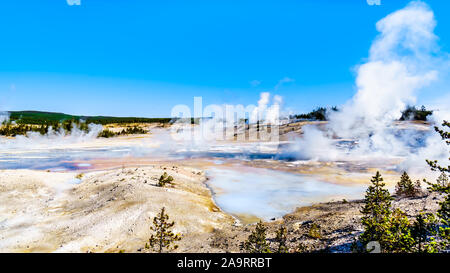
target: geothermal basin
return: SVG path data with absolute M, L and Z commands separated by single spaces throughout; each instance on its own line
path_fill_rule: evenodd
M 305 206 L 325 201 L 361 198 L 372 174 L 372 169 L 358 167 L 358 171 L 348 171 L 348 164 L 324 164 L 313 161 L 292 161 L 289 157 L 277 152 L 277 146 L 269 143 L 221 143 L 217 145 L 199 146 L 187 149 L 182 145 L 174 145 L 168 149 L 160 149 L 149 135 L 139 137 L 123 137 L 105 140 L 95 139 L 62 143 L 57 145 L 52 141 L 42 141 L 37 146 L 10 144 L 0 151 L 0 169 L 17 169 L 42 170 L 59 173 L 70 172 L 82 173 L 134 166 L 152 165 L 158 162 L 172 162 L 205 170 L 207 179 L 206 184 L 212 192 L 214 201 L 223 211 L 232 215 L 245 222 L 278 218 L 292 211 L 297 207 Z M 396 172 L 387 170 L 388 177 Z M 388 170 L 389 164 L 384 167 Z

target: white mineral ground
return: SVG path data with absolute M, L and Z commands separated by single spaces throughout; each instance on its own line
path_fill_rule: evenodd
M 234 220 L 219 210 L 212 201 L 210 193 L 203 183 L 204 173 L 196 169 L 163 164 L 153 166 L 134 168 L 127 168 L 104 171 L 96 171 L 85 174 L 81 179 L 75 178 L 76 173 L 57 173 L 28 170 L 5 170 L 0 172 L 0 251 L 5 252 L 110 252 L 122 250 L 133 251 L 143 247 L 150 236 L 152 219 L 165 206 L 171 220 L 176 221 L 175 232 L 183 234 L 184 240 L 180 242 L 181 249 L 186 250 L 200 248 L 202 235 L 231 224 Z M 156 186 L 158 178 L 164 170 L 176 180 L 172 187 L 164 188 Z

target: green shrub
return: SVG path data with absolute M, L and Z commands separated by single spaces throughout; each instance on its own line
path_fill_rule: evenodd
M 173 180 L 174 180 L 172 176 L 169 176 L 165 171 L 164 174 L 159 178 L 157 186 L 162 187 L 164 187 L 168 182 L 169 184 L 173 182 Z
M 113 137 L 118 135 L 118 134 L 107 129 L 102 130 L 100 133 L 99 133 L 97 137 L 102 138 L 108 138 Z
M 309 230 L 308 235 L 312 238 L 317 239 L 321 239 L 322 237 L 321 231 L 319 226 L 318 225 L 314 223 L 315 224 L 312 224 Z

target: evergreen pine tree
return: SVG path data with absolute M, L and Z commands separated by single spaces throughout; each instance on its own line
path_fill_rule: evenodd
M 449 182 L 447 174 L 445 172 L 441 172 L 440 176 L 436 179 L 436 186 L 439 188 L 445 188 L 449 186 Z
M 437 226 L 437 222 L 434 214 L 430 213 L 425 213 L 421 212 L 416 218 L 411 229 L 411 233 L 415 241 L 415 250 L 420 253 L 427 252 L 432 253 L 437 252 L 434 239 L 431 239 L 431 237 L 436 235 Z
M 288 252 L 288 248 L 286 244 L 287 238 L 287 231 L 285 227 L 283 226 L 282 226 L 277 230 L 276 234 L 275 243 L 276 241 L 278 245 L 276 253 L 286 253 Z
M 160 212 L 153 220 L 153 227 L 149 228 L 157 234 L 152 234 L 149 240 L 149 244 L 146 244 L 146 248 L 150 248 L 155 249 L 160 253 L 165 249 L 169 250 L 178 248 L 178 245 L 174 244 L 177 241 L 181 240 L 181 236 L 178 234 L 174 234 L 170 229 L 174 226 L 175 222 L 169 222 L 169 216 L 165 212 L 165 208 L 163 207 Z
M 437 160 L 432 161 L 427 159 L 426 161 L 429 165 L 433 171 L 439 170 L 442 173 L 449 173 L 450 171 L 450 166 L 445 167 L 438 164 Z M 450 145 L 450 132 L 448 131 L 444 131 L 444 129 L 439 129 L 439 127 L 435 126 L 435 131 L 439 133 L 441 137 L 446 143 L 448 145 Z M 445 120 L 442 124 L 442 126 L 450 128 L 450 122 L 446 121 Z
M 410 252 L 415 244 L 415 241 L 411 232 L 411 226 L 408 219 L 403 211 L 398 209 L 391 211 L 391 202 L 392 198 L 389 192 L 385 187 L 382 176 L 378 171 L 371 181 L 371 185 L 367 189 L 364 202 L 365 204 L 361 211 L 363 215 L 362 219 L 362 223 L 364 227 L 364 232 L 360 237 L 360 241 L 365 247 L 370 241 L 375 241 L 380 244 L 382 252 Z
M 269 244 L 266 239 L 266 231 L 267 229 L 261 221 L 256 225 L 256 226 L 255 230 L 251 233 L 247 240 L 241 246 L 244 250 L 250 253 L 271 253 L 270 249 Z
M 421 188 L 420 181 L 416 181 L 414 184 L 406 172 L 403 172 L 399 182 L 397 183 L 396 188 L 396 195 L 399 196 L 405 196 L 410 197 L 415 196 L 420 194 L 421 190 Z
M 437 160 L 432 161 L 427 159 L 426 161 L 430 167 L 434 171 L 440 171 L 441 173 L 436 183 L 432 183 L 426 182 L 430 185 L 429 189 L 432 191 L 435 191 L 445 195 L 444 200 L 439 203 L 440 207 L 438 211 L 438 216 L 441 222 L 441 226 L 439 228 L 438 237 L 440 237 L 439 247 L 442 249 L 447 249 L 450 244 L 450 185 L 448 182 L 448 178 L 447 174 L 450 173 L 450 166 L 445 167 L 438 164 Z M 447 145 L 450 145 L 450 132 L 440 128 L 436 126 L 434 131 L 438 132 Z M 450 124 L 448 121 L 444 121 L 441 126 L 445 127 L 450 128 Z M 448 159 L 450 160 L 450 156 Z
M 404 253 L 411 252 L 415 243 L 415 241 L 411 233 L 411 226 L 408 219 L 403 211 L 397 209 L 392 212 L 389 222 L 389 227 L 386 233 L 385 237 L 380 243 L 383 249 L 387 252 L 400 253 Z
M 376 175 L 372 179 L 371 184 L 366 191 L 365 200 L 364 199 L 365 204 L 361 211 L 363 215 L 362 219 L 362 223 L 364 227 L 364 233 L 359 237 L 364 246 L 371 241 L 377 241 L 381 244 L 384 241 L 389 228 L 391 212 L 391 201 L 392 199 L 388 190 L 383 188 L 385 185 L 380 173 L 377 171 Z

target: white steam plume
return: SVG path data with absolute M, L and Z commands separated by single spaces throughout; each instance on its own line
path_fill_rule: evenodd
M 18 135 L 13 139 L 0 138 L 0 144 L 3 149 L 33 148 L 55 148 L 61 145 L 83 142 L 89 140 L 95 139 L 102 130 L 104 126 L 97 124 L 88 124 L 88 132 L 81 130 L 74 124 L 69 135 L 62 129 L 58 130 L 59 131 L 53 130 L 50 125 L 48 132 L 44 135 L 42 135 L 38 132 L 34 132 L 30 131 L 25 135 Z
M 437 38 L 433 31 L 436 25 L 433 13 L 425 3 L 418 1 L 413 1 L 404 8 L 385 17 L 376 24 L 377 29 L 380 33 L 371 46 L 368 61 L 358 67 L 356 83 L 357 92 L 353 98 L 342 107 L 340 111 L 332 112 L 329 116 L 329 123 L 325 132 L 305 128 L 304 138 L 297 145 L 301 157 L 313 157 L 324 160 L 333 160 L 337 157 L 342 157 L 399 156 L 413 157 L 412 154 L 420 154 L 424 153 L 434 159 L 446 152 L 448 157 L 448 148 L 442 143 L 433 142 L 433 147 L 428 145 L 420 150 L 411 151 L 408 145 L 412 142 L 413 134 L 405 132 L 399 136 L 399 131 L 394 122 L 400 118 L 401 112 L 409 104 L 415 104 L 417 92 L 436 80 L 439 75 L 435 67 L 437 47 L 436 42 Z M 346 152 L 341 149 L 337 149 L 335 145 L 329 145 L 324 149 L 324 145 L 332 143 L 331 139 L 341 139 L 350 138 L 357 142 L 356 147 Z M 321 145 L 321 149 L 311 149 L 317 145 Z M 425 163 L 423 157 L 420 162 Z
M 267 104 L 269 103 L 270 95 L 270 93 L 268 92 L 262 92 L 260 95 L 260 100 L 259 98 L 257 109 L 256 107 L 252 113 L 250 120 L 251 123 L 255 123 L 258 121 L 259 121 L 263 120 L 263 116 L 267 108 Z
M 8 112 L 4 112 L 0 111 L 0 125 L 4 123 L 4 122 L 9 120 L 9 114 Z
M 263 121 L 270 124 L 278 124 L 279 122 L 281 105 L 283 101 L 281 96 L 277 95 L 274 95 L 272 105 L 269 106 L 270 100 L 270 92 L 263 92 L 260 94 L 260 98 L 258 102 L 258 106 L 252 111 L 250 119 L 250 123 L 255 123 L 258 121 Z

